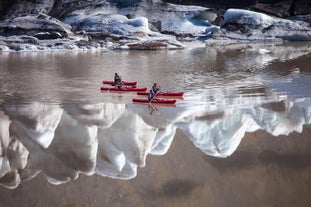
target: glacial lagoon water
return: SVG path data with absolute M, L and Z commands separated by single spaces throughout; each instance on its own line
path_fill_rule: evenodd
M 297 43 L 233 46 L 221 47 L 201 47 L 185 50 L 163 51 L 38 52 L 0 53 L 0 153 L 0 206 L 309 206 L 311 187 L 311 67 L 311 43 Z M 138 81 L 138 86 L 150 87 L 156 81 L 164 91 L 184 91 L 184 97 L 173 106 L 133 104 L 131 99 L 138 96 L 134 93 L 101 92 L 100 88 L 104 79 L 112 79 L 115 72 L 119 73 L 125 81 Z

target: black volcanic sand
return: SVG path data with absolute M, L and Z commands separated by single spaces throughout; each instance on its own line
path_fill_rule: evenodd
M 80 175 L 78 179 L 69 183 L 56 186 L 48 183 L 42 173 L 32 180 L 21 184 L 17 189 L 10 190 L 0 186 L 0 206 L 59 206 L 70 207 L 99 206 L 177 206 L 219 206 L 238 206 L 242 207 L 257 206 L 290 206 L 311 207 L 311 128 L 306 127 L 302 133 L 293 133 L 288 136 L 273 137 L 265 132 L 261 131 L 246 135 L 233 155 L 227 158 L 217 158 L 206 155 L 197 149 L 179 130 L 167 154 L 160 156 L 148 155 L 145 168 L 138 168 L 138 176 L 131 180 L 119 180 L 98 176 L 88 176 Z

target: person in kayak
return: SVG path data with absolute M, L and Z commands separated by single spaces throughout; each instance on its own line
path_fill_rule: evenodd
M 156 94 L 159 92 L 160 92 L 160 87 L 157 83 L 153 83 L 155 84 L 152 86 L 153 93 Z
M 121 88 L 122 82 L 121 78 L 116 72 L 114 78 L 115 85 L 119 88 Z
M 148 101 L 151 102 L 153 99 L 155 94 L 154 93 L 152 89 L 149 91 L 148 97 Z

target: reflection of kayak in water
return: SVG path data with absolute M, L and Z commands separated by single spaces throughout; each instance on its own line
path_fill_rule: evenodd
M 128 92 L 132 92 L 141 91 L 145 91 L 148 89 L 146 88 L 140 88 L 124 87 L 120 88 L 114 87 L 101 87 L 101 90 L 109 91 L 113 91 Z
M 133 98 L 133 102 L 140 103 L 149 103 L 164 104 L 175 104 L 176 102 L 176 100 L 170 99 L 155 99 L 151 100 L 151 101 L 150 103 L 148 99 Z
M 157 96 L 183 96 L 184 93 L 182 92 L 159 92 L 158 91 Z M 148 92 L 138 92 L 137 95 L 148 95 Z
M 137 82 L 135 81 L 130 82 L 132 81 L 123 81 L 122 80 L 121 85 L 129 85 L 133 86 L 137 84 Z M 114 81 L 104 80 L 103 79 L 103 84 L 108 84 L 115 85 L 115 82 Z

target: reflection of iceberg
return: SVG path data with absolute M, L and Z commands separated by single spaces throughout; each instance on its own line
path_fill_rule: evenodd
M 156 129 L 145 124 L 139 116 L 127 110 L 110 128 L 104 129 L 99 129 L 99 133 L 98 137 L 99 141 L 98 165 L 96 171 L 98 174 L 105 175 L 112 177 L 129 178 L 136 176 L 136 166 L 144 166 L 146 157 L 150 151 L 151 146 L 157 130 Z
M 17 121 L 30 137 L 43 147 L 46 148 L 48 147 L 53 139 L 55 129 L 59 123 L 62 114 L 62 110 L 58 106 L 50 105 L 46 105 L 38 103 L 31 103 L 33 104 L 18 106 L 7 106 L 5 109 L 8 114 L 15 120 Z
M 96 174 L 113 178 L 124 179 L 130 179 L 136 176 L 138 167 L 145 167 L 147 155 L 164 155 L 169 148 L 174 138 L 177 129 L 181 130 L 192 141 L 194 145 L 207 155 L 222 157 L 230 156 L 237 148 L 246 133 L 258 130 L 264 130 L 273 135 L 288 134 L 295 131 L 301 132 L 304 125 L 311 123 L 311 98 L 305 98 L 290 101 L 270 102 L 264 101 L 260 104 L 258 100 L 248 107 L 224 108 L 195 106 L 171 108 L 167 107 L 159 108 L 159 114 L 151 115 L 145 106 L 104 103 L 100 104 L 67 104 L 60 106 L 38 103 L 15 105 L 5 104 L 0 114 L 1 144 L 0 153 L 0 184 L 8 188 L 16 188 L 18 184 L 34 177 L 41 171 L 46 177 L 50 183 L 59 184 L 78 178 L 80 173 L 88 175 Z M 48 142 L 37 141 L 35 134 L 44 134 L 46 130 L 50 130 L 53 135 Z
M 251 132 L 259 129 L 258 125 L 251 119 L 247 116 L 243 114 L 239 111 L 235 111 L 227 114 L 220 118 L 216 119 L 210 119 L 208 115 L 204 117 L 198 117 L 189 123 L 182 123 L 180 126 L 184 133 L 189 137 L 196 147 L 200 148 L 203 152 L 209 155 L 220 157 L 225 157 L 231 155 L 236 149 L 244 136 L 245 132 Z
M 6 187 L 11 188 L 15 188 L 21 182 L 22 178 L 18 175 L 18 170 L 23 170 L 27 163 L 28 156 L 28 152 L 21 142 L 14 137 L 10 137 L 8 131 L 9 133 L 9 127 L 11 122 L 7 116 L 0 112 L 0 128 L 1 126 L 0 136 L 1 140 L 0 145 L 0 183 Z
M 105 127 L 103 128 L 109 127 L 124 113 L 125 105 L 123 104 L 115 104 L 108 103 L 104 104 L 86 104 L 74 105 L 72 104 L 67 107 L 67 104 L 65 107 L 66 111 L 77 120 L 83 124 L 88 125 L 95 125 L 101 127 Z
M 164 155 L 168 150 L 173 140 L 174 136 L 176 132 L 176 127 L 172 126 L 165 128 L 167 129 L 159 129 L 157 133 L 151 149 L 150 154 L 155 155 Z
M 275 136 L 283 135 L 287 135 L 295 131 L 301 133 L 304 125 L 310 124 L 311 123 L 310 119 L 311 115 L 310 110 L 311 112 L 310 103 L 311 105 L 310 99 L 307 99 L 302 102 L 294 103 L 289 103 L 285 101 L 279 102 L 281 103 L 276 103 L 264 104 L 263 107 L 258 107 L 251 111 L 253 117 L 255 121 L 260 127 L 260 128 L 265 130 Z M 280 105 L 285 105 L 284 111 L 275 111 L 274 109 L 276 104 Z

